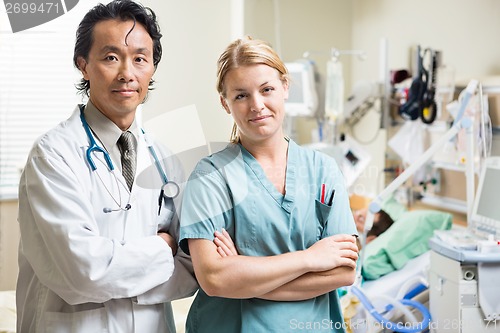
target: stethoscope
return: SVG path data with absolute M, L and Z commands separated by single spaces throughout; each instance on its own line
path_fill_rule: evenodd
M 141 131 L 143 135 L 158 172 L 163 182 L 158 200 L 159 209 L 157 214 L 160 215 L 162 204 L 164 199 L 174 199 L 181 192 L 178 184 L 172 181 L 169 181 L 160 163 L 152 143 L 142 128 Z M 113 175 L 118 184 L 118 179 L 115 174 L 115 169 L 109 154 L 104 148 L 99 146 L 96 142 L 84 115 L 84 105 L 80 105 L 80 118 L 85 131 L 90 143 L 89 147 L 86 151 L 86 159 L 89 164 L 92 171 L 96 171 L 97 169 L 96 165 L 92 157 L 92 153 L 98 152 L 102 153 L 107 166 L 109 170 Z M 121 201 L 121 194 L 117 201 L 113 195 L 99 176 L 105 188 L 119 208 L 117 209 L 112 209 L 108 207 L 103 208 L 103 213 L 109 213 L 115 211 L 127 211 L 131 208 L 130 201 L 130 196 L 127 204 L 123 207 Z

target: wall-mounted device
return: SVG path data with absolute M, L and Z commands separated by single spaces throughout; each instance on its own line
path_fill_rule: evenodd
M 289 116 L 314 116 L 318 107 L 318 98 L 316 88 L 314 69 L 313 63 L 308 60 L 305 59 L 292 62 L 285 63 L 290 75 L 289 91 L 289 95 L 288 99 L 285 103 L 286 113 Z
M 334 158 L 339 166 L 344 176 L 347 188 L 351 187 L 369 164 L 371 160 L 371 156 L 359 143 L 349 136 L 345 135 L 343 140 L 334 145 L 321 142 L 304 145 L 305 147 L 319 151 L 328 155 Z

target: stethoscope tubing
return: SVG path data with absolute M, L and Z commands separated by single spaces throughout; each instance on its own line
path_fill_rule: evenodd
M 84 115 L 84 106 L 80 104 L 80 118 L 90 144 L 86 152 L 86 158 L 93 172 L 94 171 L 98 170 L 92 157 L 94 151 L 102 153 L 110 172 L 113 172 L 114 166 L 108 152 L 102 147 L 98 146 L 87 122 Z M 172 181 L 169 181 L 159 161 L 158 157 L 154 148 L 143 129 L 141 131 L 147 144 L 149 151 L 154 160 L 154 163 L 163 183 L 161 190 L 162 196 L 173 199 L 180 193 L 179 185 Z M 170 195 L 170 191 L 164 191 L 167 187 L 175 191 Z

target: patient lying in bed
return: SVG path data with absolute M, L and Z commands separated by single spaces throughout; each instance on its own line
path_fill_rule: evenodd
M 382 203 L 382 211 L 375 215 L 372 231 L 363 252 L 363 261 L 361 265 L 362 282 L 361 287 L 366 296 L 371 300 L 377 300 L 385 307 L 384 301 L 380 301 L 380 297 L 391 297 L 399 300 L 401 292 L 407 290 L 408 283 L 420 280 L 426 281 L 429 262 L 429 250 L 428 241 L 433 234 L 435 230 L 442 230 L 451 228 L 452 222 L 452 214 L 436 210 L 409 210 L 393 198 L 391 198 Z M 347 294 L 341 300 L 342 311 L 349 332 L 359 333 L 372 332 L 380 332 L 381 324 L 375 324 L 370 314 L 365 313 L 365 308 L 353 294 Z M 353 211 L 358 230 L 363 230 L 367 210 L 358 206 Z M 428 303 L 428 295 L 425 291 L 417 296 L 420 303 L 424 304 Z M 398 316 L 395 320 L 400 320 Z
M 429 250 L 428 241 L 433 234 L 435 230 L 449 229 L 452 224 L 452 214 L 436 210 L 409 210 L 394 198 L 390 197 L 383 202 L 381 206 L 382 210 L 374 216 L 374 223 L 369 243 L 363 250 L 362 277 L 367 280 L 373 280 L 403 267 L 411 259 L 420 255 Z M 358 230 L 364 227 L 364 220 L 366 216 L 366 205 L 362 206 L 352 207 Z M 384 217 L 387 213 L 388 217 Z
M 366 239 L 366 245 L 387 230 L 395 222 L 388 213 L 383 210 L 378 211 L 380 212 L 374 214 L 373 226 L 370 231 L 368 231 Z M 357 229 L 360 234 L 362 234 L 364 230 L 365 222 L 367 213 L 367 209 L 366 208 L 362 209 L 356 210 L 353 213 Z

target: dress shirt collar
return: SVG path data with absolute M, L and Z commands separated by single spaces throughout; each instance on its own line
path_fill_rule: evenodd
M 122 133 L 121 129 L 94 106 L 90 100 L 89 100 L 85 108 L 84 113 L 86 120 L 94 134 L 108 152 L 113 155 L 115 150 L 119 152 L 117 146 L 117 141 Z M 135 119 L 128 130 L 132 132 L 138 142 L 137 124 Z

